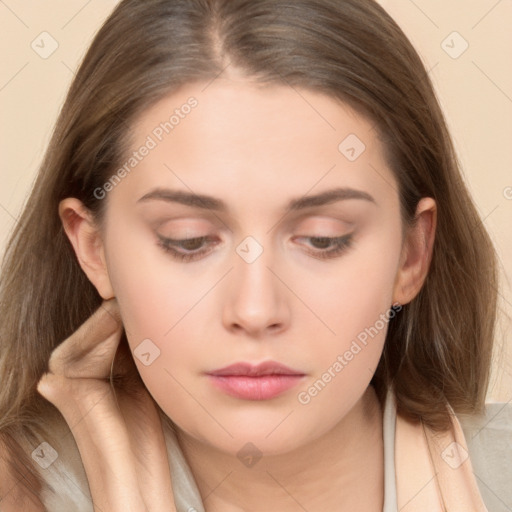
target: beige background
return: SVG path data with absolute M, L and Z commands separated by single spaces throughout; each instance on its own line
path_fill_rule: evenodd
M 434 81 L 460 156 L 466 178 L 484 223 L 495 243 L 500 256 L 502 271 L 502 284 L 500 290 L 500 321 L 497 337 L 497 347 L 489 400 L 512 401 L 512 228 L 512 69 L 512 1 L 505 0 L 380 0 L 382 4 L 398 22 L 420 53 Z M 102 22 L 116 4 L 117 0 L 0 0 L 0 19 L 3 29 L 0 33 L 3 66 L 0 70 L 1 147 L 0 194 L 0 253 L 4 248 L 7 237 L 14 224 L 33 181 L 57 115 L 75 70 L 89 43 Z

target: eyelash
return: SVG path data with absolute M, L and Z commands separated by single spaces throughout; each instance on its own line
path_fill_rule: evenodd
M 176 240 L 167 238 L 160 235 L 158 235 L 159 240 L 158 244 L 165 252 L 170 254 L 174 258 L 180 261 L 191 261 L 197 259 L 207 252 L 207 250 L 203 250 L 189 253 L 183 253 L 178 251 L 171 246 L 174 245 L 179 245 L 187 242 L 204 241 L 210 239 L 207 236 Z
M 179 261 L 187 262 L 197 260 L 209 250 L 202 250 L 194 252 L 185 253 L 178 251 L 171 246 L 178 246 L 186 242 L 206 241 L 211 238 L 207 236 L 198 237 L 187 239 L 175 240 L 158 235 L 158 244 L 164 251 Z M 352 234 L 336 237 L 299 237 L 319 241 L 325 241 L 331 244 L 334 244 L 334 248 L 329 250 L 310 251 L 311 256 L 320 259 L 328 259 L 337 257 L 343 253 L 352 246 Z

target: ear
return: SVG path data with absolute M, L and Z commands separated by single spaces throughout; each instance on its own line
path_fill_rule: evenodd
M 103 242 L 101 238 L 99 230 L 96 225 L 91 214 L 81 201 L 75 198 L 66 198 L 59 203 L 59 215 L 66 233 L 73 247 L 79 263 L 82 269 L 103 299 L 109 299 L 115 297 L 108 274 L 104 252 Z
M 393 301 L 402 304 L 408 304 L 419 292 L 427 276 L 431 260 L 436 228 L 437 216 L 436 202 L 433 198 L 425 197 L 420 200 L 417 207 L 415 217 L 415 223 L 406 234 L 402 249 L 399 266 L 395 280 L 393 295 Z

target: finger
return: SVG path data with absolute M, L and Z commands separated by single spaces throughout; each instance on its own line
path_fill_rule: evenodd
M 121 389 L 128 394 L 132 393 L 136 395 L 140 388 L 145 389 L 143 384 L 126 337 L 122 337 L 117 347 L 115 355 L 115 361 L 112 367 L 112 382 L 117 389 Z
M 64 375 L 70 377 L 104 378 L 109 375 L 111 365 L 122 331 L 122 325 L 116 298 L 103 302 L 100 306 L 78 329 L 52 352 L 49 363 L 49 369 L 51 373 Z

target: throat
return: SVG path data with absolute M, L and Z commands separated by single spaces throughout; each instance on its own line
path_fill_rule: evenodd
M 369 386 L 361 398 L 343 419 L 325 434 L 287 453 L 263 457 L 250 467 L 243 464 L 238 457 L 201 442 L 179 430 L 178 440 L 198 486 L 206 512 L 266 512 L 273 509 L 282 512 L 294 512 L 305 509 L 309 512 L 332 510 L 357 510 L 361 512 L 382 512 L 384 500 L 384 454 L 382 409 L 373 387 Z

